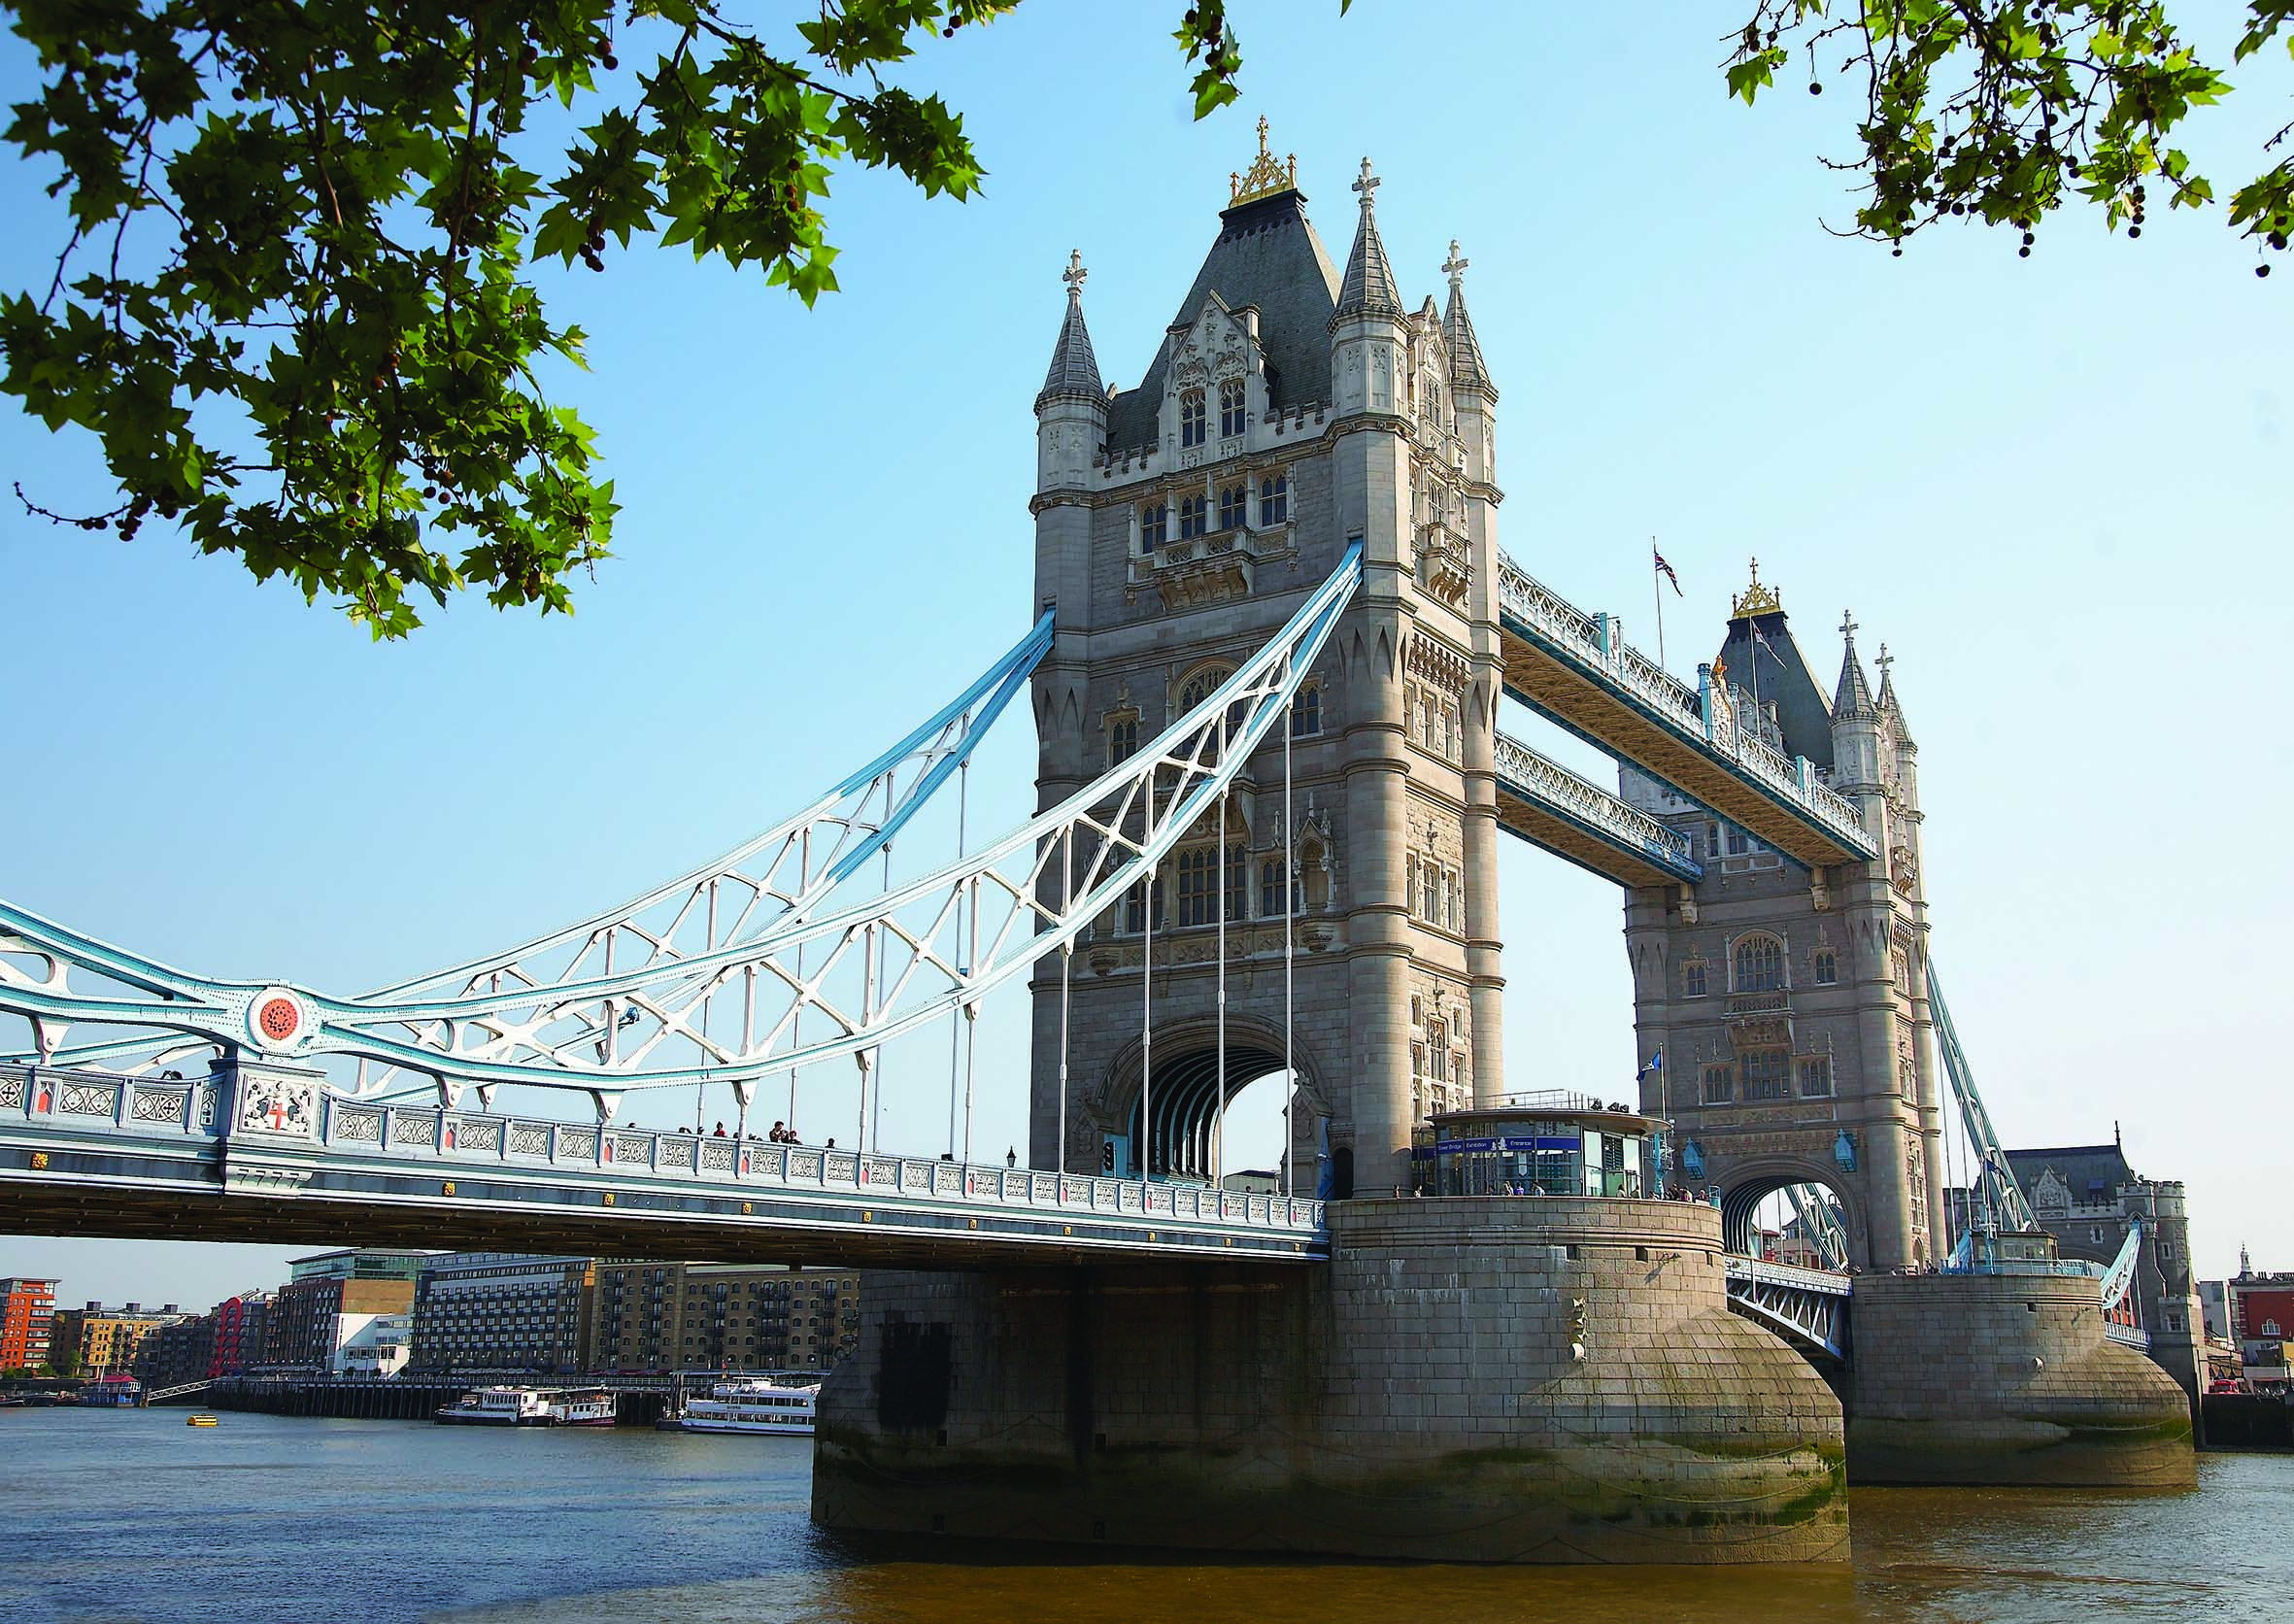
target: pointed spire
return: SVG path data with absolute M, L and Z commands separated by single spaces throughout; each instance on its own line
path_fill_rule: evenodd
M 1361 195 L 1361 217 L 1357 234 L 1346 265 L 1332 325 L 1351 317 L 1375 315 L 1400 318 L 1403 313 L 1399 291 L 1374 220 L 1374 191 L 1381 183 L 1366 156 L 1363 159 L 1360 178 L 1351 187 Z
M 1088 396 L 1103 405 L 1106 397 L 1080 304 L 1082 286 L 1088 275 L 1081 262 L 1080 252 L 1072 250 L 1068 269 L 1062 275 L 1068 291 L 1068 304 L 1042 391 L 1035 400 L 1038 410 L 1048 400 L 1061 395 Z
M 1452 380 L 1458 388 L 1472 388 L 1496 397 L 1463 294 L 1463 274 L 1470 262 L 1461 256 L 1459 241 L 1453 239 L 1449 246 L 1449 258 L 1441 268 L 1448 279 L 1449 292 L 1441 326 L 1450 352 Z
M 1893 686 L 1892 671 L 1893 658 L 1883 643 L 1876 662 L 1882 674 L 1881 686 L 1876 703 L 1879 714 L 1890 723 L 1898 742 L 1903 746 L 1916 748 L 1907 727 L 1899 699 Z
M 1853 639 L 1857 625 L 1849 612 L 1844 611 L 1840 628 L 1844 643 L 1844 658 L 1833 704 L 1833 720 L 1867 719 L 1876 714 L 1874 702 L 1869 690 Z

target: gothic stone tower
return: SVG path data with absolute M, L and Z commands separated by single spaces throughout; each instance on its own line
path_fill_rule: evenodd
M 1294 1188 L 1384 1191 L 1404 1183 L 1411 1128 L 1429 1112 L 1499 1091 L 1501 1066 L 1492 728 L 1501 687 L 1495 612 L 1494 390 L 1466 310 L 1453 243 L 1448 309 L 1404 307 L 1373 218 L 1376 180 L 1364 160 L 1355 239 L 1342 275 L 1334 271 L 1288 168 L 1266 153 L 1263 121 L 1259 161 L 1235 185 L 1210 249 L 1136 389 L 1104 387 L 1082 315 L 1080 259 L 1070 260 L 1066 311 L 1037 412 L 1036 605 L 1056 607 L 1056 644 L 1035 677 L 1040 805 L 1054 805 L 1154 736 L 1274 633 L 1357 539 L 1365 548 L 1366 584 L 1299 694 L 1290 720 L 1296 857 Z M 1030 1156 L 1033 1166 L 1209 1174 L 1217 1100 L 1283 1066 L 1284 828 L 1282 741 L 1270 737 L 1238 779 L 1223 831 L 1206 816 L 1152 884 L 1095 923 L 1073 960 L 1067 1143 L 1057 1145 L 1061 1083 L 1059 960 L 1046 959 L 1035 973 Z M 1227 1077 L 1216 1076 L 1216 909 L 1227 906 Z M 1152 1041 L 1140 976 L 1152 921 Z
M 1721 1194 L 1731 1247 L 1750 1250 L 1753 1210 L 1765 1197 L 1791 1183 L 1827 1186 L 1842 1205 L 1854 1264 L 1884 1270 L 1934 1259 L 1942 1230 L 1940 1100 L 1926 980 L 1927 909 L 1922 885 L 1916 755 L 1882 650 L 1882 689 L 1871 694 L 1847 621 L 1840 677 L 1829 703 L 1802 659 L 1777 593 L 1758 581 L 1735 600 L 1722 652 L 1701 674 L 1711 693 L 1786 760 L 1805 756 L 1821 779 L 1854 802 L 1883 858 L 1810 871 L 1631 768 L 1621 774 L 1625 798 L 1685 832 L 1705 877 L 1693 888 L 1636 890 L 1626 904 L 1640 1055 L 1664 1059 L 1642 1081 L 1642 1107 L 1676 1120 L 1680 1176 Z

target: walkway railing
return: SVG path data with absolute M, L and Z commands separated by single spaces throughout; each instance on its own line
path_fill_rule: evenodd
M 1555 655 L 1608 689 L 1623 691 L 1670 733 L 1780 795 L 1850 849 L 1871 858 L 1878 854 L 1852 802 L 1816 780 L 1805 759 L 1788 760 L 1735 726 L 1713 723 L 1702 695 L 1615 636 L 1614 623 L 1578 610 L 1501 553 L 1498 557 L 1501 606 Z
M 1494 740 L 1494 765 L 1501 784 L 1585 826 L 1625 848 L 1645 854 L 1651 862 L 1692 881 L 1702 875 L 1684 835 L 1501 731 Z
M 320 1096 L 306 1144 L 325 1156 L 362 1164 L 419 1164 L 447 1175 L 497 1167 L 557 1172 L 586 1184 L 753 1188 L 773 1193 L 821 1191 L 869 1198 L 1078 1214 L 1130 1215 L 1289 1235 L 1320 1235 L 1325 1203 L 1307 1199 L 907 1157 L 610 1125 L 572 1124 L 533 1118 Z M 156 1079 L 20 1066 L 0 1066 L 0 1136 L 22 1128 L 220 1147 L 217 1077 Z

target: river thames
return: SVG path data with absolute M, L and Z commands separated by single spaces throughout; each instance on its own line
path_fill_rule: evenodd
M 1852 1493 L 1853 1563 L 1833 1568 L 1506 1569 L 1288 1562 L 1096 1564 L 852 1550 L 808 1525 L 810 1439 L 694 1437 L 643 1431 L 499 1431 L 224 1413 L 216 1430 L 187 1429 L 184 1410 L 14 1410 L 0 1412 L 7 1531 L 0 1542 L 0 1618 L 15 1624 L 100 1620 L 112 1624 L 294 1624 L 451 1620 L 457 1624 L 1005 1624 L 1018 1619 L 1133 1624 L 1142 1619 L 1254 1620 L 1273 1624 L 1450 1624 L 1707 1620 L 1835 1621 L 2268 1620 L 2294 1617 L 2294 1455 L 2202 1455 L 2197 1491 L 2173 1494 L 1858 1489 Z

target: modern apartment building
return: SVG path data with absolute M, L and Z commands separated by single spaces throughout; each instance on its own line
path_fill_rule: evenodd
M 590 1368 L 592 1259 L 560 1256 L 496 1253 L 456 1253 L 426 1260 L 417 1283 L 413 1314 L 413 1365 L 424 1370 L 490 1370 L 571 1375 Z
M 0 1370 L 23 1369 L 37 1370 L 48 1362 L 50 1352 L 55 1280 L 24 1277 L 0 1278 Z
M 663 1262 L 607 1259 L 596 1269 L 594 1368 L 601 1370 L 817 1370 L 833 1365 L 858 1344 L 860 1280 L 853 1271 L 791 1269 L 782 1266 Z

